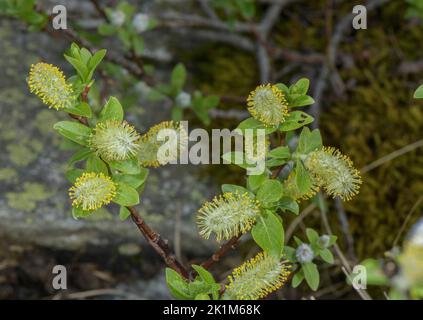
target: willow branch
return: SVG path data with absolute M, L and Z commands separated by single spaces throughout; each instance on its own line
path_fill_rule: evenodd
M 150 227 L 140 215 L 134 207 L 126 207 L 130 211 L 132 220 L 136 225 L 147 241 L 150 246 L 159 254 L 166 264 L 168 266 L 177 272 L 186 279 L 189 279 L 189 274 L 185 267 L 177 260 L 175 256 L 171 251 L 168 245 L 168 240 L 164 239 Z
M 135 208 L 131 206 L 126 208 L 130 211 L 132 220 L 136 225 L 147 241 L 148 243 L 164 261 L 166 264 L 168 266 L 177 272 L 186 279 L 189 279 L 189 274 L 185 267 L 177 260 L 175 256 L 171 251 L 168 245 L 168 240 L 164 239 L 148 225 Z M 88 125 L 88 121 L 86 117 L 77 116 L 75 115 L 69 114 L 72 118 L 76 120 L 85 125 Z M 84 90 L 81 95 L 81 99 L 85 102 L 87 102 L 88 95 L 90 88 L 88 85 Z
M 235 249 L 241 236 L 239 235 L 240 236 L 235 236 L 233 237 L 221 246 L 220 247 L 210 258 L 201 264 L 202 268 L 208 269 L 215 263 L 219 261 L 220 261 L 221 257 L 225 255 L 228 252 Z

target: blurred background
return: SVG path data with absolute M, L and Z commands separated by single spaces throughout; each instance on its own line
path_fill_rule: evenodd
M 421 198 L 423 193 L 423 106 L 421 101 L 413 99 L 414 90 L 423 82 L 423 0 L 371 0 L 353 1 L 331 0 L 215 0 L 99 1 L 38 1 L 31 15 L 21 17 L 6 12 L 1 0 L 0 13 L 0 143 L 2 151 L 0 155 L 0 299 L 104 298 L 123 299 L 158 299 L 169 298 L 164 279 L 164 265 L 143 239 L 131 221 L 119 222 L 118 208 L 111 207 L 85 220 L 73 220 L 66 191 L 70 186 L 65 177 L 66 162 L 73 149 L 51 130 L 55 121 L 67 118 L 64 114 L 50 110 L 28 91 L 26 79 L 31 64 L 40 61 L 56 64 L 69 76 L 73 69 L 62 57 L 73 41 L 92 49 L 108 48 L 107 61 L 101 65 L 89 98 L 98 109 L 109 95 L 117 96 L 129 113 L 128 120 L 142 132 L 162 120 L 183 118 L 190 121 L 190 128 L 235 128 L 238 122 L 248 116 L 245 104 L 246 96 L 260 83 L 291 83 L 304 76 L 311 80 L 311 93 L 317 103 L 305 110 L 312 113 L 327 145 L 335 146 L 350 157 L 363 173 L 363 183 L 360 194 L 347 204 L 328 202 L 330 223 L 348 259 L 354 264 L 366 258 L 379 258 L 392 249 L 396 236 L 402 240 L 406 232 L 422 214 Z M 179 258 L 188 263 L 200 262 L 209 256 L 217 246 L 213 242 L 200 240 L 194 220 L 195 213 L 204 201 L 217 194 L 221 183 L 244 183 L 243 171 L 224 165 L 192 166 L 171 165 L 151 171 L 139 208 L 143 217 L 167 239 Z M 358 297 L 345 281 L 342 271 L 336 266 L 323 271 L 321 290 L 312 295 L 321 299 Z M 238 251 L 228 255 L 212 271 L 220 280 L 246 257 L 253 244 L 246 237 Z M 50 20 L 45 26 L 41 12 L 50 15 L 54 6 L 62 3 L 67 9 L 67 30 L 53 30 Z M 51 288 L 52 268 L 59 263 L 68 268 L 68 290 L 59 292 Z M 170 95 L 166 89 L 177 64 L 186 68 L 186 80 L 177 96 Z M 367 5 L 367 30 L 354 30 L 352 26 L 352 9 L 356 5 Z M 308 298 L 311 294 L 304 288 L 275 293 L 274 298 Z M 318 211 L 301 211 L 308 224 L 321 230 L 321 220 Z M 303 235 L 305 224 L 297 219 L 295 234 Z

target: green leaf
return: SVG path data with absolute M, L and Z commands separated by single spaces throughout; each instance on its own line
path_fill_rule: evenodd
M 289 101 L 289 107 L 302 107 L 314 104 L 315 102 L 315 101 L 311 96 L 305 95 L 296 95 L 294 96 L 290 96 Z
M 88 127 L 79 123 L 71 121 L 61 121 L 56 123 L 53 127 L 58 133 L 67 138 L 79 144 L 83 145 L 87 145 L 87 140 L 91 133 L 91 129 Z
M 415 91 L 414 96 L 414 98 L 419 99 L 423 99 L 423 85 L 422 85 Z
M 275 214 L 270 211 L 266 211 L 266 213 L 258 218 L 256 223 L 252 229 L 251 233 L 254 240 L 262 249 L 278 259 L 282 257 L 284 246 L 284 230 L 282 224 L 280 220 Z
M 140 36 L 134 36 L 132 39 L 132 45 L 135 52 L 135 54 L 139 56 L 143 54 L 144 50 L 144 39 Z
M 197 265 L 193 264 L 192 267 L 198 274 L 202 280 L 206 282 L 207 283 L 212 284 L 216 283 L 216 282 L 212 274 L 208 271 L 199 265 Z
M 188 284 L 177 272 L 172 269 L 168 268 L 166 268 L 166 282 L 170 292 L 174 297 L 178 299 L 187 300 L 192 299 L 192 297 L 189 292 Z
M 90 70 L 96 69 L 96 68 L 106 55 L 107 51 L 106 49 L 102 49 L 100 50 L 99 50 L 90 58 L 88 62 L 88 66 Z
M 279 126 L 279 130 L 283 132 L 288 131 L 295 130 L 308 124 L 309 124 L 314 121 L 314 118 L 306 113 L 302 111 L 292 111 L 283 123 Z
M 186 71 L 185 67 L 182 63 L 178 63 L 175 67 L 172 72 L 171 76 L 171 80 L 172 94 L 175 96 L 181 91 L 185 84 L 186 80 Z
M 287 210 L 297 215 L 299 214 L 299 206 L 297 202 L 293 199 L 288 197 L 282 197 L 278 203 L 278 207 L 283 210 Z
M 106 165 L 97 155 L 93 154 L 91 154 L 87 159 L 86 168 L 87 172 L 93 172 L 102 173 L 106 175 L 108 175 L 108 169 Z
M 247 193 L 249 196 L 254 197 L 254 194 L 253 194 L 247 189 L 241 186 L 229 184 L 224 184 L 221 186 L 222 192 L 227 193 L 225 192 L 237 193 L 240 195 Z
M 293 248 L 289 246 L 285 246 L 284 249 L 284 254 L 288 260 L 292 262 L 296 262 L 296 250 Z
M 292 286 L 293 288 L 297 288 L 302 282 L 304 279 L 304 274 L 301 269 L 293 276 L 292 281 Z
M 87 78 L 88 82 L 92 77 L 94 72 L 99 64 L 103 59 L 105 56 L 108 50 L 102 49 L 100 50 L 99 50 L 89 59 L 88 63 L 89 73 Z
M 286 85 L 282 83 L 279 83 L 275 85 L 278 89 L 282 91 L 286 96 L 289 96 L 289 89 Z
M 91 211 L 85 211 L 79 208 L 73 207 L 72 208 L 72 214 L 73 218 L 77 220 L 79 218 L 84 218 L 88 216 L 93 212 Z
M 329 246 L 331 246 L 335 244 L 337 240 L 337 236 L 333 235 L 330 235 L 329 242 Z
M 82 175 L 85 171 L 81 169 L 69 169 L 71 170 L 67 170 L 65 174 L 66 178 L 72 183 L 75 183 L 76 179 Z
M 114 202 L 122 206 L 130 206 L 137 205 L 139 202 L 139 195 L 137 191 L 135 189 L 125 183 L 119 182 L 117 184 L 117 190 L 116 195 L 112 202 Z
M 109 24 L 102 24 L 98 26 L 98 30 L 99 34 L 105 36 L 109 36 L 117 32 L 117 27 L 113 25 Z
M 289 92 L 290 94 L 294 94 L 305 95 L 307 92 L 309 88 L 310 82 L 307 78 L 301 78 L 294 84 L 289 88 Z
M 244 18 L 248 19 L 252 18 L 255 14 L 255 5 L 254 1 L 250 0 L 236 0 L 236 2 Z
M 306 281 L 310 288 L 314 291 L 316 291 L 319 285 L 320 279 L 319 273 L 317 267 L 313 262 L 308 262 L 310 263 L 306 263 L 302 264 L 302 268 Z
M 82 61 L 86 64 L 88 64 L 88 62 L 92 56 L 91 52 L 85 48 L 81 48 L 80 50 L 80 54 Z
M 326 262 L 330 264 L 333 264 L 334 262 L 334 258 L 332 253 L 329 249 L 325 248 L 319 252 L 320 257 Z
M 112 120 L 123 121 L 124 114 L 122 106 L 117 98 L 113 97 L 110 97 L 110 98 L 105 105 L 100 113 L 100 121 L 108 120 Z
M 272 150 L 268 153 L 269 157 L 281 159 L 286 159 L 290 158 L 291 154 L 288 146 L 281 146 Z
M 208 271 L 202 267 L 198 265 L 192 265 L 192 267 L 198 274 L 201 279 L 206 283 L 210 285 L 210 292 L 212 295 L 214 300 L 218 300 L 219 299 L 219 295 L 220 285 L 216 284 L 216 282 L 212 274 Z
M 128 30 L 120 28 L 118 30 L 117 28 L 117 33 L 118 37 L 121 41 L 126 49 L 130 49 L 131 47 L 131 34 Z
M 68 166 L 71 166 L 77 162 L 84 160 L 91 154 L 94 152 L 88 148 L 82 148 L 73 155 L 68 161 Z
M 256 192 L 259 188 L 268 178 L 266 173 L 264 173 L 260 175 L 250 175 L 248 178 L 248 187 L 254 192 Z
M 173 106 L 171 110 L 171 119 L 174 121 L 181 121 L 183 118 L 183 109 L 181 107 L 177 106 Z
M 204 293 L 199 293 L 201 294 L 196 295 L 194 299 L 195 300 L 210 300 L 210 299 L 209 295 Z
M 311 186 L 311 180 L 309 175 L 301 161 L 302 160 L 297 160 L 296 162 L 296 166 L 295 170 L 296 174 L 295 179 L 296 177 L 296 184 L 301 194 L 307 193 Z
M 124 206 L 121 206 L 119 212 L 119 219 L 122 221 L 128 220 L 126 219 L 131 216 L 131 212 Z
M 316 244 L 319 239 L 319 235 L 315 230 L 311 228 L 307 228 L 306 230 L 306 234 L 308 239 L 311 245 L 312 244 Z
M 215 95 L 211 95 L 204 97 L 202 100 L 202 107 L 208 110 L 212 109 L 218 106 L 220 100 L 219 96 Z
M 127 159 L 129 160 L 119 161 L 109 161 L 109 164 L 112 168 L 120 171 L 127 174 L 138 174 L 142 173 L 142 170 L 140 166 L 138 161 L 135 159 Z
M 88 73 L 88 69 L 84 63 L 80 60 L 76 58 L 69 56 L 65 54 L 64 56 L 67 61 L 76 69 L 78 75 L 84 83 L 86 81 Z
M 264 129 L 266 134 L 270 134 L 276 131 L 277 128 L 275 127 L 271 127 L 267 126 L 258 120 L 257 120 L 254 118 L 250 117 L 242 121 L 237 127 L 237 129 L 240 129 L 243 133 L 245 130 L 246 129 L 253 129 L 255 130 L 260 129 Z
M 272 159 L 266 160 L 266 165 L 268 168 L 277 167 L 282 165 L 286 163 L 287 161 L 285 159 L 273 158 Z
M 140 187 L 140 186 L 144 184 L 148 176 L 148 169 L 142 168 L 141 169 L 141 173 L 132 175 L 133 174 L 115 174 L 113 178 L 114 182 L 122 182 L 127 184 L 136 189 Z
M 320 132 L 318 129 L 311 131 L 308 127 L 304 127 L 306 128 L 303 128 L 299 138 L 298 144 L 296 152 L 302 154 L 307 154 L 313 151 L 322 147 L 322 140 Z
M 92 111 L 89 105 L 85 102 L 81 102 L 81 103 L 74 106 L 69 107 L 64 109 L 65 112 L 76 115 L 81 116 L 88 118 L 91 118 L 92 116 Z
M 277 180 L 268 180 L 263 183 L 263 184 L 259 189 L 257 193 L 257 198 L 261 203 L 266 204 L 272 203 L 278 201 L 282 196 L 283 188 L 281 182 Z

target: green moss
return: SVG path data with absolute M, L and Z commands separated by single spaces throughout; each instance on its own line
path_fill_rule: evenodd
M 16 170 L 15 170 L 11 168 L 1 168 L 0 171 L 0 181 L 6 182 L 10 182 L 15 181 L 18 175 L 17 174 Z
M 59 120 L 58 116 L 56 115 L 55 110 L 45 109 L 37 113 L 37 114 L 34 121 L 36 128 L 44 135 L 51 132 L 54 124 Z
M 223 95 L 242 96 L 247 96 L 249 92 L 255 88 L 257 84 L 258 74 L 255 58 L 250 54 L 238 51 L 235 52 L 231 47 L 218 47 L 211 45 L 203 47 L 199 50 L 194 52 L 191 58 L 197 61 L 195 68 L 192 72 L 194 76 L 194 83 L 199 84 L 199 89 L 205 92 Z
M 33 211 L 36 207 L 38 202 L 46 199 L 50 197 L 51 193 L 47 191 L 46 187 L 42 184 L 29 182 L 25 182 L 23 186 L 23 191 L 19 192 L 9 192 L 5 194 L 9 206 L 13 209 L 29 212 Z
M 6 146 L 6 150 L 8 151 L 11 162 L 18 166 L 27 166 L 36 159 L 42 150 L 43 146 L 41 142 L 37 140 L 33 140 L 30 142 L 25 139 L 20 143 L 12 143 Z
M 384 8 L 383 15 L 384 25 L 392 25 L 392 30 L 374 27 L 362 32 L 358 32 L 355 40 L 343 45 L 342 52 L 348 52 L 354 59 L 355 64 L 353 68 L 340 70 L 343 79 L 354 79 L 355 84 L 347 94 L 345 101 L 330 99 L 324 102 L 332 107 L 323 114 L 321 126 L 326 144 L 339 146 L 343 153 L 349 154 L 359 169 L 369 163 L 422 138 L 423 126 L 423 104 L 413 99 L 412 95 L 420 80 L 411 76 L 398 74 L 396 68 L 403 60 L 413 60 L 416 56 L 416 43 L 423 43 L 422 27 L 405 23 L 396 17 L 403 10 L 400 4 L 395 3 Z M 423 193 L 423 149 L 418 149 L 384 164 L 363 176 L 363 183 L 360 194 L 352 201 L 346 204 L 351 230 L 355 240 L 356 248 L 359 257 L 380 256 L 392 247 L 393 242 L 411 208 Z M 407 230 L 418 217 L 418 210 L 407 226 Z M 339 225 L 334 214 L 333 225 Z

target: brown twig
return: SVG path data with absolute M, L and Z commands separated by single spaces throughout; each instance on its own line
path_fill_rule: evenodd
M 148 225 L 142 218 L 134 207 L 127 207 L 131 214 L 132 221 L 134 222 L 149 244 L 162 258 L 168 266 L 177 272 L 186 279 L 189 279 L 189 274 L 185 267 L 177 260 L 175 256 L 170 250 L 168 245 L 168 241 L 164 239 L 150 227 Z
M 98 0 L 91 0 L 91 2 L 98 13 L 105 21 L 109 22 L 109 19 L 104 9 L 100 5 Z
M 223 255 L 224 255 L 229 251 L 235 249 L 238 242 L 241 236 L 237 236 L 233 237 L 221 246 L 220 247 L 210 258 L 201 264 L 202 268 L 208 269 L 215 263 L 219 261 Z
M 168 266 L 177 272 L 186 279 L 189 279 L 189 274 L 185 267 L 177 260 L 174 254 L 170 251 L 167 240 L 165 240 L 149 226 L 134 207 L 128 205 L 127 209 L 130 211 L 132 220 L 136 225 L 147 241 L 150 246 L 159 254 Z M 88 126 L 88 121 L 86 117 L 76 116 L 77 115 L 68 114 L 73 118 L 83 124 Z M 91 87 L 87 86 L 81 95 L 81 99 L 86 102 L 90 88 Z M 110 169 L 108 165 L 109 173 Z

